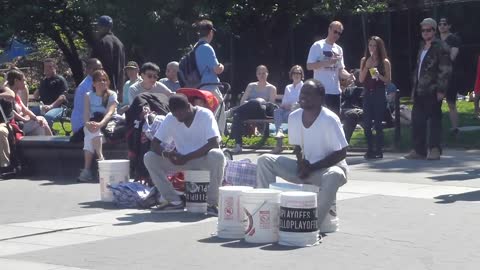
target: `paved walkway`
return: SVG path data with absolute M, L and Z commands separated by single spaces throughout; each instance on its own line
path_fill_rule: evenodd
M 480 151 L 459 151 L 449 150 L 441 161 L 413 161 L 402 159 L 400 154 L 387 154 L 383 160 L 366 162 L 360 155 L 352 154 L 347 158 L 351 171 L 348 183 L 340 189 L 338 206 L 341 223 L 341 231 L 326 236 L 320 245 L 310 248 L 291 248 L 273 244 L 255 245 L 236 240 L 232 241 L 218 239 L 210 235 L 216 231 L 216 219 L 187 213 L 173 214 L 153 214 L 146 210 L 117 209 L 108 204 L 99 202 L 98 184 L 76 184 L 73 179 L 35 180 L 23 179 L 0 181 L 0 239 L 0 269 L 220 269 L 285 269 L 289 268 L 314 269 L 478 269 L 480 240 L 475 234 L 480 226 L 480 170 L 476 168 L 480 160 Z M 240 155 L 235 158 L 249 158 L 255 161 L 258 153 Z

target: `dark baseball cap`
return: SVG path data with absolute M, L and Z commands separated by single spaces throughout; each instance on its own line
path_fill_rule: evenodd
M 217 31 L 214 27 L 212 22 L 209 20 L 203 20 L 197 23 L 196 22 L 196 27 L 198 31 L 206 31 L 213 30 L 215 32 Z
M 133 61 L 129 61 L 125 67 L 123 68 L 126 69 L 139 69 L 139 66 L 137 62 Z
M 107 15 L 102 15 L 104 16 L 99 17 L 97 22 L 98 26 L 108 27 L 112 27 L 113 25 L 113 21 L 111 17 Z

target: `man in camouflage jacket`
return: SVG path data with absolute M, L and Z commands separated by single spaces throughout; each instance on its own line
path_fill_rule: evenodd
M 440 159 L 441 151 L 441 135 L 442 131 L 441 120 L 442 114 L 441 109 L 442 101 L 448 86 L 448 82 L 452 68 L 449 52 L 448 48 L 445 43 L 435 37 L 435 32 L 437 28 L 437 22 L 431 18 L 426 18 L 421 23 L 421 28 L 423 41 L 420 48 L 416 67 L 414 73 L 412 96 L 414 103 L 412 113 L 412 132 L 413 150 L 404 158 L 411 159 L 422 159 L 435 160 Z M 428 146 L 427 143 L 427 126 L 429 130 Z M 430 119 L 430 126 L 426 124 Z

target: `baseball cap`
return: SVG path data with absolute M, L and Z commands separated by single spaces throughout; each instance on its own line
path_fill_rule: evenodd
M 126 69 L 130 69 L 128 68 L 135 69 L 139 69 L 139 66 L 137 62 L 133 61 L 129 61 L 125 67 L 123 68 Z
M 207 30 L 213 30 L 215 32 L 217 31 L 214 27 L 212 22 L 208 20 L 202 20 L 196 24 L 196 27 L 198 31 Z
M 436 29 L 437 27 L 437 22 L 432 18 L 425 18 L 420 24 L 421 26 L 426 25 L 430 25 L 432 28 Z
M 104 16 L 99 17 L 97 22 L 99 26 L 108 27 L 112 27 L 113 25 L 113 21 L 111 17 L 107 15 L 102 15 Z

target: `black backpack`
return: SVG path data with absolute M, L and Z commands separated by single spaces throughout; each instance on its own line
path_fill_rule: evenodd
M 205 41 L 199 41 L 193 48 L 190 52 L 182 57 L 179 63 L 179 67 L 178 76 L 179 83 L 182 88 L 195 88 L 199 86 L 201 81 L 201 75 L 198 69 L 196 59 L 195 52 L 199 45 L 205 44 Z

